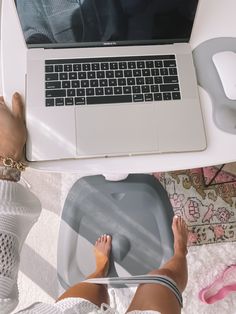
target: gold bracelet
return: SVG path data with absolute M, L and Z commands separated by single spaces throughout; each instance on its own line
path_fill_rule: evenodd
M 24 171 L 26 169 L 27 165 L 24 163 L 20 161 L 16 161 L 14 160 L 10 157 L 1 157 L 0 155 L 0 160 L 3 164 L 3 166 L 7 168 L 11 168 L 16 169 L 20 171 Z

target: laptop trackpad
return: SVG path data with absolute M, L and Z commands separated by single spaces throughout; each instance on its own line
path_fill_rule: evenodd
M 76 119 L 77 151 L 77 156 L 100 155 L 120 155 L 158 152 L 158 139 L 157 128 L 156 109 L 154 103 L 141 103 L 137 104 L 100 105 L 82 106 L 76 108 Z

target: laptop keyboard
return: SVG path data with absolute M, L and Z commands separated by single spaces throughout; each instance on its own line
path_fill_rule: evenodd
M 181 99 L 180 89 L 175 55 L 159 55 L 155 56 L 149 56 L 87 59 L 79 59 L 45 60 L 45 73 L 46 101 L 45 105 L 49 107 L 54 106 L 93 105 L 99 104 L 137 102 L 168 101 Z

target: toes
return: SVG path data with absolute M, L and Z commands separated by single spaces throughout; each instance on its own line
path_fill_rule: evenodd
M 95 243 L 95 246 L 98 246 L 100 244 L 111 244 L 111 236 L 108 234 L 105 233 L 103 234 L 99 237 Z
M 96 243 L 98 244 L 101 243 L 102 239 L 102 236 L 101 236 L 97 239 Z
M 177 227 L 179 223 L 179 219 L 180 217 L 176 215 L 173 217 L 173 226 L 176 226 Z
M 95 245 L 97 245 L 103 243 L 109 242 L 111 237 L 109 235 L 105 234 L 102 235 L 96 240 Z
M 102 242 L 106 243 L 107 236 L 105 235 L 107 234 L 103 234 L 102 237 Z
M 112 240 L 110 235 L 106 235 L 106 239 L 108 245 L 109 244 L 111 243 L 111 239 Z
M 181 216 L 175 215 L 173 218 L 173 227 L 175 227 L 179 229 L 185 228 L 186 229 L 187 229 L 187 225 L 185 221 Z

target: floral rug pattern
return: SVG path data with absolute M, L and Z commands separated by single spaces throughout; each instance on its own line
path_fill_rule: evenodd
M 160 182 L 167 191 L 175 213 L 182 216 L 185 220 L 189 227 L 189 245 L 198 245 L 223 242 L 231 242 L 236 241 L 236 175 L 233 173 L 228 173 L 222 169 L 217 177 L 212 181 L 215 175 L 217 166 L 210 167 L 161 173 L 154 173 L 154 175 Z M 213 181 L 209 186 L 205 183 Z M 236 162 L 235 167 L 236 170 Z

